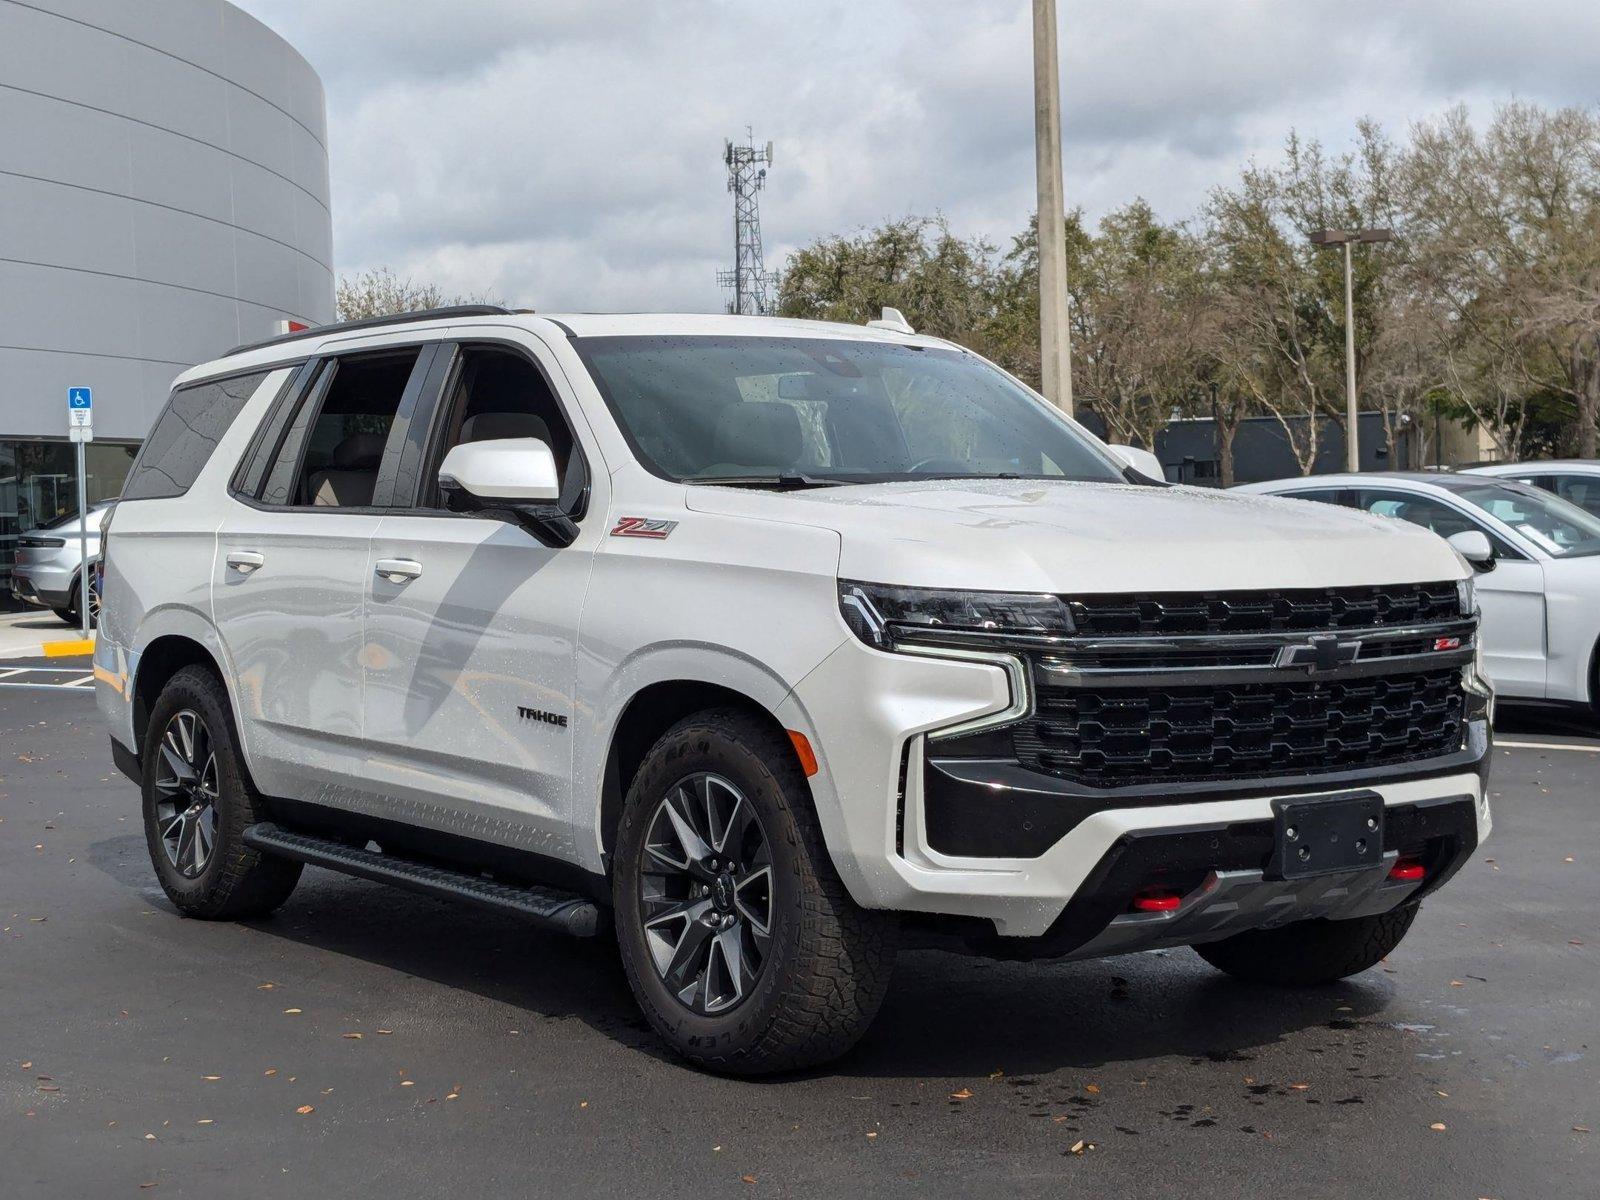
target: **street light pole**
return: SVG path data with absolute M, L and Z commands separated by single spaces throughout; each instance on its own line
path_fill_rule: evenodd
M 1066 274 L 1065 219 L 1061 151 L 1062 132 L 1056 0 L 1033 0 L 1040 337 L 1042 390 L 1045 397 L 1069 416 L 1073 413 L 1069 320 Z
M 1353 299 L 1353 274 L 1352 247 L 1355 242 L 1376 243 L 1392 241 L 1394 235 L 1390 229 L 1375 228 L 1353 230 L 1319 229 L 1310 234 L 1308 240 L 1316 246 L 1340 245 L 1343 250 L 1345 321 L 1346 384 L 1347 388 L 1346 455 L 1347 472 L 1354 473 L 1360 472 L 1359 441 L 1359 417 L 1357 393 Z M 1316 420 L 1313 413 L 1309 419 Z
M 1354 322 L 1353 311 L 1353 272 L 1351 242 L 1347 240 L 1343 244 L 1347 405 L 1347 471 L 1354 474 L 1360 472 L 1359 439 L 1359 419 L 1356 376 Z

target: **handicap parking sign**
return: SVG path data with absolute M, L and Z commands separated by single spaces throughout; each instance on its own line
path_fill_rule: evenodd
M 92 389 L 87 387 L 68 387 L 68 396 L 69 433 L 74 441 L 85 441 L 91 439 L 92 415 Z

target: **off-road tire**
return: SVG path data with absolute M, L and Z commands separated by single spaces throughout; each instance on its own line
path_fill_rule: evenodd
M 199 665 L 182 669 L 169 680 L 152 707 L 143 746 L 143 816 L 148 850 L 163 890 L 171 902 L 186 916 L 215 920 L 233 920 L 265 916 L 285 902 L 298 882 L 302 868 L 300 863 L 264 855 L 244 845 L 243 830 L 266 817 L 262 798 L 252 783 L 242 761 L 226 688 L 213 672 Z M 169 859 L 157 825 L 157 781 L 162 739 L 173 716 L 190 709 L 205 722 L 217 758 L 216 840 L 205 866 L 195 878 L 185 877 Z
M 749 713 L 732 708 L 706 711 L 685 719 L 665 733 L 647 754 L 628 791 L 617 834 L 613 878 L 616 930 L 624 968 L 637 1002 L 657 1034 L 678 1054 L 702 1067 L 726 1074 L 753 1075 L 805 1069 L 838 1058 L 856 1043 L 876 1015 L 886 992 L 896 954 L 898 925 L 892 915 L 863 909 L 849 897 L 829 857 L 794 748 L 778 730 Z M 756 808 L 769 843 L 773 869 L 771 948 L 761 975 L 748 994 L 727 1012 L 708 1015 L 691 1011 L 665 986 L 647 945 L 639 888 L 648 825 L 662 799 L 680 782 L 697 772 L 710 772 L 732 781 Z
M 1274 929 L 1249 931 L 1218 941 L 1192 947 L 1209 964 L 1241 980 L 1284 986 L 1313 986 L 1346 978 L 1375 966 L 1401 942 L 1420 909 L 1414 901 L 1377 915 L 1346 920 L 1315 920 L 1300 922 Z

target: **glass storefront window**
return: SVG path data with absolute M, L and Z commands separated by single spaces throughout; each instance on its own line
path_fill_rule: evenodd
M 0 606 L 8 603 L 11 568 L 15 560 L 17 537 L 23 532 L 77 512 L 77 488 L 74 446 L 66 441 L 0 441 Z M 135 444 L 92 442 L 86 448 L 87 497 L 91 505 L 118 495 L 139 447 Z

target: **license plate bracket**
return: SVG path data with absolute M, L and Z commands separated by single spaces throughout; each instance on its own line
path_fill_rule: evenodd
M 1274 824 L 1274 850 L 1267 874 L 1275 878 L 1291 879 L 1376 866 L 1382 862 L 1384 843 L 1384 801 L 1378 793 L 1369 790 L 1312 797 L 1273 800 Z

